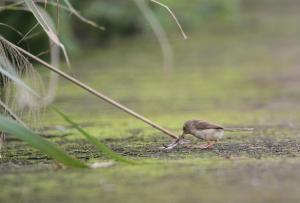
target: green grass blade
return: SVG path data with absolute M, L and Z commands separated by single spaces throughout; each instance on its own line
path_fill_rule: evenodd
M 44 139 L 27 128 L 22 126 L 16 122 L 12 120 L 6 118 L 2 116 L 0 116 L 0 130 L 14 137 L 24 141 L 33 147 L 39 150 L 44 153 L 48 156 L 56 160 L 65 165 L 70 167 L 81 168 L 87 168 L 88 166 L 78 160 L 75 159 L 71 157 L 61 150 L 55 145 L 52 143 Z
M 104 144 L 102 143 L 93 136 L 91 135 L 82 128 L 76 123 L 73 121 L 66 115 L 62 112 L 55 108 L 53 109 L 60 115 L 61 115 L 64 120 L 70 124 L 82 134 L 88 140 L 97 147 L 97 149 L 107 157 L 113 159 L 113 160 L 129 164 L 136 164 L 138 163 L 134 161 L 126 158 L 118 154 L 113 151 L 108 147 Z

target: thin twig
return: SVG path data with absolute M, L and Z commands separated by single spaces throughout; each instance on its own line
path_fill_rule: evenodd
M 127 113 L 144 122 L 156 129 L 173 138 L 174 139 L 178 139 L 178 138 L 175 134 L 164 128 L 155 123 L 141 115 L 126 107 L 106 96 L 94 89 L 76 79 L 60 70 L 44 61 L 35 56 L 23 49 L 4 39 L 7 43 L 24 54 L 37 61 L 52 71 L 56 73 L 62 77 L 68 80 L 87 91 L 101 99 L 109 103 L 119 109 Z
M 9 24 L 1 23 L 0 21 L 0 26 L 3 26 L 8 28 L 15 32 L 23 39 L 24 35 L 18 30 L 12 26 L 8 25 Z M 25 41 L 25 46 L 26 44 L 27 49 L 29 49 L 29 45 L 27 41 Z M 0 10 L 1 12 L 1 8 Z
M 32 28 L 31 27 L 29 31 L 27 31 L 27 33 L 16 43 L 19 44 L 24 40 L 25 40 L 30 33 L 36 28 L 39 26 L 39 23 L 36 23 Z
M 181 32 L 181 35 L 182 33 L 184 39 L 187 39 L 188 38 L 186 34 L 182 28 L 181 23 L 180 25 L 179 21 L 176 16 L 168 6 L 162 3 L 155 0 L 150 0 L 153 2 L 165 8 L 171 15 L 175 21 Z

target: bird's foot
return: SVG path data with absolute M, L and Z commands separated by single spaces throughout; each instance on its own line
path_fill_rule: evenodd
M 177 143 L 172 143 L 168 145 L 163 145 L 163 147 L 160 147 L 160 149 L 169 150 L 174 148 L 179 144 Z
M 178 144 L 188 144 L 192 142 L 189 140 L 183 139 L 179 141 Z
M 164 146 L 160 148 L 162 149 L 167 149 L 167 150 L 175 148 L 178 144 L 187 144 L 191 142 L 188 140 L 180 139 L 182 140 L 176 140 L 172 143 L 167 145 L 162 145 Z

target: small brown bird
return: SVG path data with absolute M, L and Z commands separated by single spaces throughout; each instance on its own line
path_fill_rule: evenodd
M 224 132 L 225 131 L 229 131 L 233 132 L 240 131 L 251 131 L 254 129 L 250 128 L 225 128 L 219 125 L 200 120 L 190 120 L 186 122 L 185 122 L 183 126 L 183 132 L 181 136 L 174 142 L 168 145 L 164 146 L 166 150 L 167 149 L 171 149 L 181 143 L 181 142 L 184 138 L 186 134 L 190 134 L 200 139 L 205 140 L 208 144 L 192 146 L 194 147 L 202 149 L 208 149 L 212 148 L 214 144 L 218 141 L 223 138 Z

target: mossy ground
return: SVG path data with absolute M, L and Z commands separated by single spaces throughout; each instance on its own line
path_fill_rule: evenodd
M 211 150 L 192 149 L 182 146 L 168 152 L 158 148 L 163 144 L 171 141 L 168 137 L 108 105 L 65 81 L 61 81 L 58 97 L 55 104 L 91 133 L 121 154 L 147 163 L 135 166 L 116 164 L 111 167 L 94 170 L 65 169 L 57 170 L 53 161 L 19 141 L 10 140 L 4 148 L 3 157 L 0 161 L 0 183 L 1 187 L 0 202 L 159 202 L 297 202 L 300 198 L 298 191 L 300 184 L 300 140 L 299 73 L 299 41 L 300 27 L 298 26 L 299 12 L 293 8 L 279 12 L 270 8 L 258 9 L 243 14 L 243 23 L 223 26 L 213 24 L 202 29 L 188 30 L 190 40 L 184 41 L 178 35 L 170 37 L 175 53 L 175 67 L 170 75 L 164 75 L 161 69 L 161 55 L 155 39 L 147 37 L 137 39 L 117 40 L 110 50 L 88 51 L 77 59 L 73 59 L 73 75 L 104 93 L 160 124 L 180 134 L 182 122 L 192 118 L 204 119 L 230 127 L 255 127 L 254 133 L 235 133 L 229 134 Z M 51 141 L 55 142 L 74 156 L 88 162 L 107 160 L 54 112 L 47 111 L 44 116 L 43 131 Z M 190 137 L 194 143 L 200 142 Z

